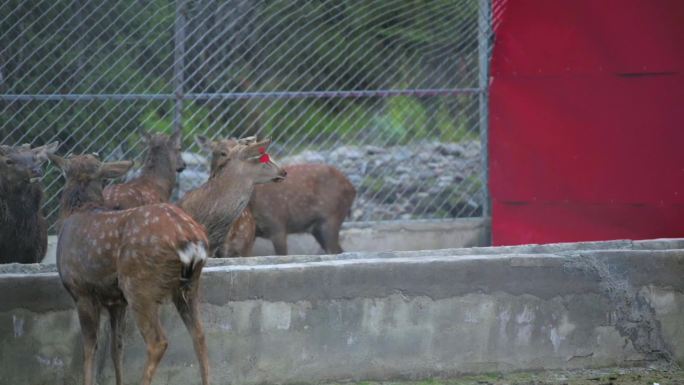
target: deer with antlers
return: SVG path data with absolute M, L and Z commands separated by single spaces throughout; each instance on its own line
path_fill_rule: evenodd
M 108 186 L 103 192 L 106 205 L 111 208 L 118 209 L 125 209 L 149 204 L 169 202 L 176 180 L 176 175 L 185 169 L 186 165 L 181 156 L 181 130 L 175 130 L 171 135 L 161 134 L 150 134 L 144 131 L 140 134 L 147 147 L 146 155 L 140 175 L 129 182 Z
M 225 257 L 248 256 L 257 235 L 271 240 L 277 255 L 287 255 L 287 235 L 293 233 L 310 232 L 326 253 L 339 253 L 343 251 L 339 241 L 339 231 L 350 210 L 356 195 L 356 190 L 347 177 L 334 167 L 322 164 L 298 164 L 284 167 L 289 177 L 280 185 L 260 185 L 255 188 L 248 206 L 229 229 L 220 255 Z M 239 142 L 234 139 L 224 139 L 213 141 L 199 135 L 196 139 L 200 146 L 212 154 L 210 175 L 217 175 L 227 163 L 225 155 Z
M 285 179 L 287 172 L 274 162 L 266 150 L 270 143 L 270 138 L 259 142 L 253 137 L 238 140 L 234 146 L 226 150 L 223 158 L 223 167 L 211 176 L 207 182 L 198 188 L 187 193 L 179 203 L 192 217 L 206 227 L 208 235 L 211 255 L 219 254 L 226 237 L 229 228 L 244 210 L 249 201 L 255 186 L 270 182 L 279 182 Z
M 125 161 L 103 163 L 95 155 L 81 155 L 64 158 L 49 153 L 49 158 L 64 173 L 66 184 L 61 199 L 60 216 L 63 220 L 57 247 L 57 266 L 62 283 L 75 301 L 83 338 L 84 356 L 84 385 L 93 385 L 94 362 L 100 314 L 103 307 L 109 312 L 112 337 L 112 355 L 117 385 L 122 385 L 123 336 L 122 332 L 127 306 L 131 308 L 136 322 L 148 349 L 142 384 L 149 385 L 168 344 L 159 319 L 159 309 L 164 299 L 170 296 L 190 334 L 200 365 L 200 372 L 203 385 L 209 384 L 209 368 L 205 338 L 199 312 L 198 291 L 200 275 L 206 260 L 208 242 L 204 228 L 177 206 L 163 203 L 116 211 L 107 209 L 102 194 L 102 181 L 123 176 L 132 166 L 133 162 Z

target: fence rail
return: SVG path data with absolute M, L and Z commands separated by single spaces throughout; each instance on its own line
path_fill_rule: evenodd
M 273 137 L 277 154 L 286 161 L 331 162 L 348 175 L 359 191 L 351 220 L 381 220 L 467 217 L 488 215 L 486 169 L 488 60 L 492 37 L 492 23 L 505 1 L 492 10 L 489 0 L 379 0 L 363 2 L 343 0 L 172 0 L 95 2 L 87 0 L 9 0 L 0 4 L 0 144 L 62 142 L 61 153 L 97 152 L 111 158 L 141 159 L 139 130 L 170 131 L 175 125 L 183 129 L 187 151 L 202 154 L 192 139 L 197 133 L 215 137 L 259 134 Z M 54 222 L 62 182 L 55 170 L 49 170 L 43 182 L 46 189 L 46 212 Z M 202 182 L 206 171 L 201 164 L 181 175 L 180 186 L 183 191 Z

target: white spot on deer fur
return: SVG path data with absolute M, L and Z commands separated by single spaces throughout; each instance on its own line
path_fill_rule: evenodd
M 204 246 L 199 242 L 192 243 L 191 241 L 183 250 L 179 250 L 178 253 L 182 263 L 186 265 L 194 264 L 197 261 L 204 261 L 207 257 L 207 252 Z
M 144 217 L 146 217 L 146 218 L 150 216 L 150 213 L 147 209 L 144 213 Z

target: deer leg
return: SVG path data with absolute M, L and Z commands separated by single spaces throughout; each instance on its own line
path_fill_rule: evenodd
M 84 355 L 84 385 L 94 385 L 94 358 L 97 347 L 97 338 L 100 316 L 100 307 L 96 302 L 89 299 L 79 298 L 76 304 L 83 339 Z
M 150 385 L 159 363 L 168 346 L 168 343 L 161 325 L 159 318 L 159 306 L 157 302 L 152 300 L 148 302 L 133 304 L 133 308 L 137 325 L 141 333 L 147 347 L 147 360 L 145 366 L 142 385 Z
M 279 230 L 272 233 L 270 237 L 273 244 L 274 250 L 276 255 L 287 255 L 288 250 L 287 243 L 287 233 L 283 230 Z
M 195 352 L 200 364 L 200 372 L 203 385 L 209 385 L 209 368 L 207 348 L 199 310 L 199 305 L 197 287 L 198 281 L 195 281 L 192 287 L 183 295 L 182 290 L 177 290 L 173 297 L 174 304 L 192 338 Z
M 108 307 L 110 317 L 111 337 L 111 354 L 115 372 L 116 381 L 116 385 L 123 385 L 122 367 L 123 355 L 123 334 L 125 322 L 126 304 L 121 305 L 116 305 Z
M 312 233 L 317 241 L 327 254 L 338 254 L 343 252 L 339 242 L 339 230 L 342 224 L 328 219 L 314 226 Z
M 243 257 L 247 257 L 251 255 L 252 255 L 252 251 L 255 240 L 255 238 L 252 233 L 251 238 L 244 241 L 244 242 L 241 249 L 241 256 Z

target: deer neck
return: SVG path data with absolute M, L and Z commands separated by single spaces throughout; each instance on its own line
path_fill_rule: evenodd
M 193 216 L 197 219 L 206 227 L 211 247 L 213 251 L 222 244 L 227 233 L 229 227 L 247 206 L 254 188 L 252 178 L 245 178 L 238 170 L 224 169 L 217 177 L 210 179 L 205 185 L 200 199 L 196 200 L 189 209 Z M 188 209 L 188 205 L 181 205 Z
M 92 187 L 80 185 L 74 185 L 72 186 L 67 186 L 63 192 L 62 195 L 60 211 L 60 218 L 65 218 L 76 212 L 83 211 L 87 211 L 92 209 L 101 208 L 105 206 L 101 190 L 93 189 Z
M 137 178 L 140 180 L 149 181 L 152 186 L 159 192 L 160 196 L 164 197 L 168 200 L 171 195 L 176 182 L 176 171 L 171 167 L 170 162 L 166 161 L 167 162 L 156 160 L 153 158 L 148 158 L 145 163 L 141 172 L 141 175 Z
M 7 189 L 5 185 L 0 185 L 0 218 L 10 212 L 14 212 L 18 214 L 17 216 L 20 217 L 39 209 L 42 202 L 43 194 L 41 186 L 35 183 L 31 183 L 12 188 Z
M 234 207 L 229 209 L 227 213 L 233 220 L 244 210 L 251 196 L 254 189 L 254 185 L 253 181 L 249 176 L 245 175 L 238 169 L 226 167 L 219 172 L 209 183 L 213 184 L 212 189 L 222 197 L 222 201 L 232 204 Z

